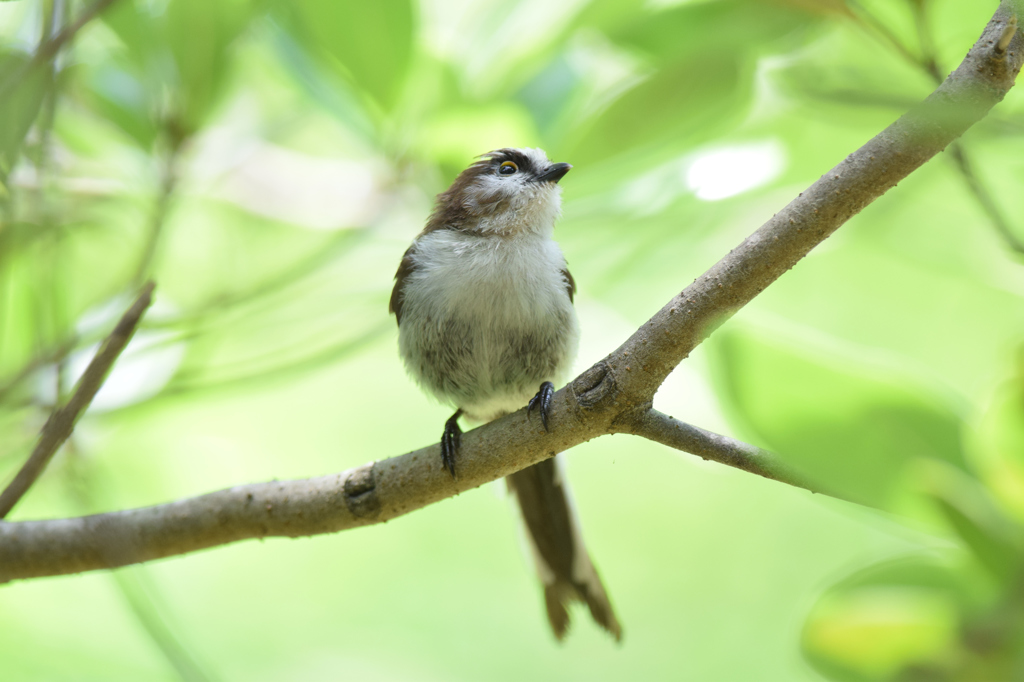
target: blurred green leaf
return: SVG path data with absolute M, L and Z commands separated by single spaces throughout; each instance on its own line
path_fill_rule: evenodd
M 36 118 L 52 80 L 52 72 L 45 65 L 29 69 L 25 68 L 31 63 L 31 58 L 23 53 L 7 51 L 0 53 L 0 83 L 6 82 L 9 78 L 18 77 L 18 79 L 0 100 L 0 183 L 2 183 L 13 168 L 24 139 Z
M 854 121 L 863 116 L 860 110 L 867 108 L 883 109 L 886 118 L 900 113 L 923 99 L 933 90 L 934 83 L 930 75 L 915 61 L 911 61 L 880 38 L 865 23 L 858 23 L 859 30 L 845 31 L 818 42 L 773 73 L 773 82 L 796 98 L 808 98 L 828 107 L 832 113 Z
M 951 652 L 957 643 L 958 627 L 963 598 L 970 576 L 958 571 L 955 565 L 922 556 L 901 558 L 875 565 L 854 574 L 831 588 L 814 606 L 806 621 L 802 635 L 802 647 L 805 658 L 820 672 L 830 679 L 845 682 L 864 682 L 892 679 L 912 662 Z
M 852 16 L 848 3 L 844 0 L 773 0 L 776 4 L 792 7 L 807 12 L 824 15 L 831 15 Z
M 926 462 L 921 468 L 919 477 L 926 492 L 935 502 L 952 529 L 971 551 L 977 560 L 1001 583 L 1006 584 L 1019 577 L 1022 559 L 1020 543 L 1021 527 L 1014 524 L 1001 513 L 985 488 L 977 479 L 959 470 L 937 462 Z
M 213 4 L 202 0 L 170 0 L 166 17 L 167 37 L 180 79 L 178 92 L 180 124 L 186 134 L 198 130 L 220 93 L 229 61 L 229 46 L 246 27 L 252 10 L 251 0 L 222 0 Z
M 309 47 L 315 52 L 333 59 L 336 66 L 341 66 L 353 82 L 375 98 L 378 104 L 388 110 L 395 104 L 412 55 L 414 19 L 412 3 L 407 0 L 394 0 L 386 2 L 360 2 L 356 0 L 298 0 L 290 4 L 300 17 L 304 31 L 314 42 Z
M 130 0 L 123 0 L 114 3 L 101 15 L 104 23 L 113 31 L 126 47 L 130 60 L 142 70 L 152 77 L 169 77 L 167 69 L 170 65 L 166 63 L 160 64 L 167 48 L 167 38 L 164 24 L 158 19 L 159 15 L 151 10 L 152 6 Z M 160 68 L 164 69 L 163 74 L 158 73 Z
M 610 156 L 650 145 L 677 150 L 694 146 L 736 123 L 751 95 L 756 61 L 763 54 L 804 43 L 809 36 L 806 30 L 817 25 L 817 19 L 808 13 L 767 3 L 744 0 L 721 0 L 716 2 L 690 3 L 662 11 L 626 11 L 624 4 L 596 3 L 581 14 L 580 25 L 601 27 L 617 45 L 647 57 L 655 73 L 617 99 L 594 121 L 569 132 L 568 154 L 578 163 L 594 163 Z
M 985 481 L 1003 508 L 1020 524 L 1024 524 L 1024 382 L 1019 376 L 1000 386 L 978 423 L 975 436 L 978 454 Z
M 618 44 L 654 57 L 660 64 L 701 55 L 706 65 L 727 51 L 758 55 L 801 42 L 798 31 L 817 25 L 817 17 L 789 7 L 790 3 L 759 0 L 718 0 L 713 2 L 689 3 L 662 11 L 633 14 L 605 27 L 609 37 Z
M 652 146 L 680 149 L 695 145 L 736 122 L 749 95 L 750 83 L 743 59 L 734 53 L 721 52 L 667 66 L 630 90 L 588 125 L 581 125 L 574 134 L 570 132 L 565 157 L 572 158 L 574 164 L 595 164 L 628 150 Z
M 93 104 L 99 113 L 125 133 L 143 149 L 150 149 L 159 132 L 159 126 L 154 117 L 154 103 L 151 101 L 144 82 L 131 72 L 112 63 L 101 64 L 93 73 L 90 85 L 94 99 Z
M 992 529 L 985 526 L 984 521 L 972 517 L 963 509 L 946 499 L 936 499 L 937 503 L 954 530 L 973 552 L 980 562 L 999 579 L 1004 582 L 1016 577 L 1016 572 L 1020 565 L 1020 556 L 1011 544 L 998 536 Z
M 720 388 L 741 422 L 762 440 L 829 490 L 862 503 L 893 510 L 908 492 L 908 466 L 919 458 L 940 460 L 961 468 L 964 464 L 960 444 L 961 421 L 951 409 L 904 376 L 898 381 L 836 359 L 831 362 L 738 331 L 723 331 L 712 337 Z

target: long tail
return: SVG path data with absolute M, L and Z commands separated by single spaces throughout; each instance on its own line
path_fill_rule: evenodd
M 587 605 L 595 621 L 620 641 L 622 629 L 614 613 L 606 592 L 585 548 L 566 484 L 554 457 L 507 477 L 508 487 L 516 494 L 522 513 L 544 588 L 544 595 L 548 618 L 555 635 L 561 641 L 570 626 L 569 601 L 580 601 Z

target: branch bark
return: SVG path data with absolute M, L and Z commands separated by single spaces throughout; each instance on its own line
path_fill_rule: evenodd
M 685 423 L 652 408 L 645 413 L 635 428 L 633 434 L 700 457 L 704 459 L 724 464 L 772 480 L 778 481 L 816 493 L 822 493 L 837 497 L 834 493 L 823 491 L 820 486 L 814 484 L 776 454 L 738 440 Z
M 55 409 L 43 427 L 39 440 L 31 455 L 12 481 L 0 495 L 0 519 L 4 518 L 38 478 L 56 452 L 72 433 L 75 423 L 91 403 L 114 363 L 134 335 L 142 316 L 151 303 L 154 283 L 148 282 L 135 301 L 124 314 L 108 337 L 104 341 L 77 384 L 70 399 L 65 406 Z
M 673 299 L 615 351 L 556 393 L 551 407 L 552 432 L 545 433 L 537 421 L 527 421 L 522 410 L 463 434 L 457 481 L 441 469 L 438 444 L 331 476 L 242 486 L 163 505 L 78 518 L 43 521 L 0 522 L 0 581 L 113 567 L 175 555 L 249 538 L 314 535 L 383 522 L 507 475 L 598 436 L 619 432 L 639 435 L 802 488 L 810 485 L 773 454 L 678 423 L 651 409 L 654 394 L 670 371 L 716 328 L 790 268 L 851 217 L 952 142 L 1000 101 L 1014 82 L 1024 56 L 1024 38 L 1016 32 L 1003 53 L 996 49 L 1024 0 L 1004 0 L 963 63 L 928 98 L 835 167 Z

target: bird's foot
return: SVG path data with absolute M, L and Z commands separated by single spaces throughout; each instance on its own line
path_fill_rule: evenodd
M 444 431 L 441 440 L 441 457 L 443 467 L 448 470 L 454 480 L 455 477 L 455 458 L 458 452 L 460 444 L 460 439 L 462 432 L 458 424 L 458 419 L 462 414 L 462 410 L 460 409 L 446 421 Z
M 555 391 L 554 386 L 551 382 L 547 381 L 542 383 L 538 392 L 529 402 L 527 408 L 528 420 L 535 408 L 539 409 L 542 424 L 545 430 L 548 431 L 548 414 L 553 395 Z

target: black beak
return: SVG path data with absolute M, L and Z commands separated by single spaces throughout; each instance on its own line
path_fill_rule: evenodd
M 557 183 L 561 178 L 565 176 L 572 167 L 569 163 L 555 163 L 548 167 L 543 173 L 536 177 L 536 181 L 541 182 L 552 182 Z

